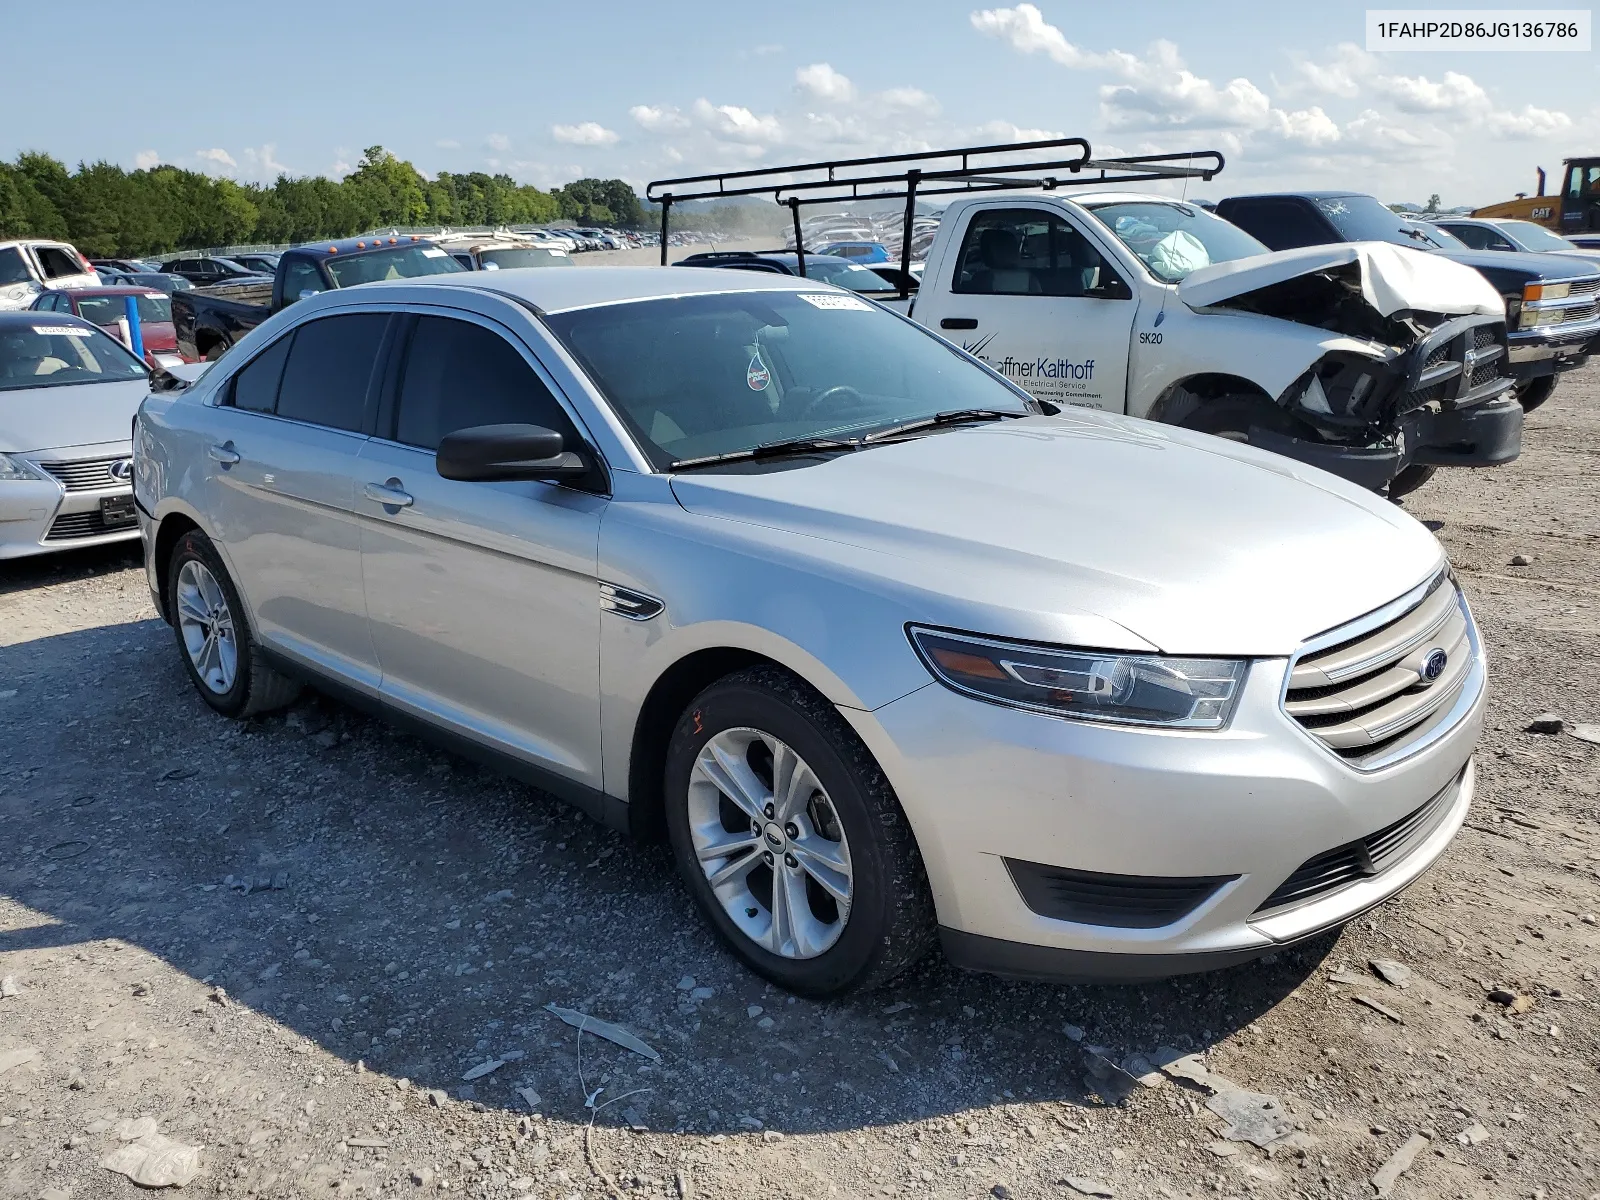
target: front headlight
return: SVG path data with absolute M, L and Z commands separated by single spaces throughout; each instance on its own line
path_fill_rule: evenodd
M 0 482 L 13 481 L 24 481 L 35 482 L 48 478 L 20 457 L 0 454 Z
M 914 626 L 907 629 L 916 650 L 935 677 L 952 690 L 996 703 L 1077 719 L 1175 728 L 1216 729 L 1226 725 L 1244 680 L 1247 663 L 1241 660 L 1180 658 L 1050 648 Z

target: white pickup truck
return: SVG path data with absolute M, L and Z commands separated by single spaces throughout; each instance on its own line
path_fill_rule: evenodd
M 1274 253 L 1233 225 L 1184 200 L 1123 191 L 1062 196 L 1042 193 L 963 196 L 947 205 L 917 293 L 901 307 L 1042 400 L 1122 412 L 1247 441 L 1398 496 L 1421 485 L 1439 465 L 1489 466 L 1511 461 L 1519 453 L 1522 412 L 1509 393 L 1503 300 L 1477 272 L 1436 257 L 1381 243 L 1340 244 Z

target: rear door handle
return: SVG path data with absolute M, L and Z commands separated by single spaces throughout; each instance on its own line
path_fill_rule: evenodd
M 971 330 L 978 328 L 978 321 L 972 318 L 956 317 L 948 317 L 940 321 L 940 328 L 954 330 Z
M 229 467 L 241 462 L 241 456 L 234 447 L 233 442 L 229 441 L 219 445 L 214 444 L 209 447 L 208 453 L 211 458 L 224 467 Z
M 413 496 L 403 490 L 398 479 L 392 479 L 385 484 L 367 483 L 363 490 L 367 499 L 387 507 L 402 508 L 411 506 L 414 502 Z

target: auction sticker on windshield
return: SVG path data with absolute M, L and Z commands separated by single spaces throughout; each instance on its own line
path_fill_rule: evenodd
M 830 293 L 798 293 L 799 298 L 819 309 L 872 311 L 872 304 L 852 296 Z
M 72 326 L 32 326 L 34 333 L 43 336 L 81 336 L 85 335 L 90 331 L 82 327 Z
M 436 248 L 424 248 L 421 252 L 423 257 L 434 258 L 440 258 L 445 257 L 446 253 L 444 250 Z

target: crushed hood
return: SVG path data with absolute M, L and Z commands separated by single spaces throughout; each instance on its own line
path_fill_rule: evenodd
M 1390 502 L 1314 468 L 1219 438 L 1107 414 L 1074 411 L 965 428 L 842 455 L 814 464 L 752 474 L 700 470 L 675 476 L 672 491 L 689 512 L 795 534 L 834 548 L 816 552 L 842 569 L 875 575 L 906 599 L 910 619 L 1044 641 L 1105 645 L 1114 626 L 1167 653 L 1273 656 L 1291 653 L 1302 641 L 1392 601 L 1436 570 L 1443 554 L 1429 531 Z
M 1360 267 L 1362 296 L 1383 317 L 1405 310 L 1454 315 L 1504 316 L 1504 300 L 1479 271 L 1434 254 L 1382 242 L 1351 242 L 1303 247 L 1219 263 L 1192 272 L 1177 287 L 1178 298 L 1193 309 L 1212 306 L 1297 277 L 1355 264 Z
M 100 383 L 76 384 L 0 391 L 0 453 L 22 453 L 59 448 L 129 442 L 133 416 L 150 389 L 143 379 Z

